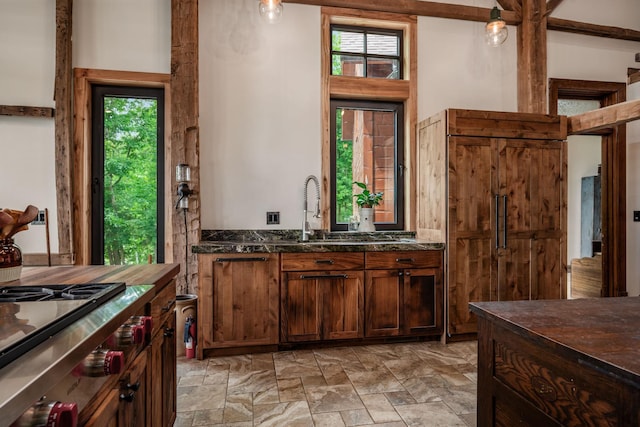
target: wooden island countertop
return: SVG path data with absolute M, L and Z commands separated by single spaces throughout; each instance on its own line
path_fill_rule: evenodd
M 478 317 L 478 391 L 478 422 L 478 426 L 509 425 L 552 426 L 561 425 L 640 426 L 640 297 L 621 297 L 567 300 L 550 300 L 470 303 L 470 308 Z
M 156 293 L 163 289 L 179 272 L 179 264 L 146 264 L 142 265 L 112 266 L 100 266 L 96 265 L 78 266 L 32 267 L 23 268 L 20 280 L 2 283 L 0 285 L 11 285 L 64 284 L 95 283 L 124 282 L 128 285 L 136 285 L 147 284 L 157 286 Z

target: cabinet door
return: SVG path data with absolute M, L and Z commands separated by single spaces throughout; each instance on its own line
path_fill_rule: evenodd
M 456 334 L 477 332 L 477 320 L 469 310 L 468 303 L 474 301 L 489 301 L 497 298 L 493 295 L 497 286 L 497 276 L 494 262 L 497 234 L 496 199 L 498 188 L 496 141 L 489 138 L 467 137 L 450 137 L 449 170 L 450 179 L 449 196 L 449 254 L 447 270 L 448 278 L 448 329 L 450 333 Z
M 322 302 L 323 310 L 322 323 L 323 339 L 328 340 L 360 338 L 364 336 L 363 311 L 363 279 L 364 273 L 360 271 L 348 271 L 350 272 L 331 273 L 332 278 L 321 279 L 323 291 L 323 298 Z
M 152 399 L 151 408 L 152 425 L 157 426 L 168 427 L 173 426 L 176 415 L 176 354 L 175 350 L 176 346 L 176 337 L 175 333 L 176 317 L 174 313 L 168 319 L 164 325 L 161 325 L 160 331 L 154 336 L 151 346 L 151 370 L 152 374 L 151 378 L 149 391 Z
M 402 283 L 401 270 L 367 270 L 365 278 L 365 336 L 369 337 L 386 336 L 396 336 L 401 335 L 402 331 L 401 316 L 401 305 L 403 301 L 403 288 Z
M 118 419 L 118 426 L 123 427 L 146 426 L 151 424 L 148 418 L 147 384 L 150 379 L 148 376 L 147 363 L 149 356 L 148 349 L 139 354 L 121 380 L 120 389 L 120 403 Z
M 283 340 L 287 342 L 310 341 L 319 341 L 322 337 L 322 326 L 321 322 L 322 310 L 322 280 L 319 273 L 289 272 L 283 274 L 283 301 L 282 306 L 283 328 Z
M 404 270 L 404 298 L 403 315 L 404 323 L 403 327 L 405 335 L 421 335 L 442 333 L 443 329 L 443 315 L 442 310 L 443 298 L 441 270 L 437 269 L 411 269 L 409 270 Z
M 563 262 L 566 250 L 563 235 L 565 213 L 563 188 L 564 166 L 564 143 L 547 141 L 506 139 L 499 142 L 499 161 L 501 209 L 500 244 L 498 260 L 498 300 L 563 298 L 566 294 L 564 287 L 565 279 Z
M 202 339 L 200 344 L 205 348 L 216 348 L 255 345 L 268 345 L 277 344 L 279 339 L 279 284 L 278 279 L 279 259 L 277 254 L 222 254 L 218 255 L 200 255 L 201 293 L 199 300 L 199 322 L 201 322 Z

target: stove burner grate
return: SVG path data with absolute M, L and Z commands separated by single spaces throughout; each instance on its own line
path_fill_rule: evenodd
M 33 286 L 10 286 L 0 287 L 0 302 L 22 302 L 39 301 L 62 300 L 84 300 L 89 299 L 105 291 L 109 286 L 109 284 L 78 284 L 74 285 L 55 285 Z

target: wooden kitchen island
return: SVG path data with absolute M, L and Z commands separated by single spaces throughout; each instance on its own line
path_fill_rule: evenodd
M 640 297 L 471 303 L 471 309 L 478 317 L 478 426 L 640 426 Z

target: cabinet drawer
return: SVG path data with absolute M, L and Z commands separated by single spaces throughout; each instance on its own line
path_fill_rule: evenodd
M 563 425 L 598 425 L 617 426 L 628 425 L 624 420 L 625 407 L 632 406 L 621 397 L 625 395 L 620 384 L 615 382 L 593 370 L 584 367 L 576 369 L 581 364 L 579 360 L 564 360 L 544 351 L 524 340 L 508 335 L 497 334 L 494 342 L 493 369 L 495 379 L 504 384 L 539 410 Z
M 160 329 L 167 319 L 169 315 L 173 314 L 175 306 L 176 295 L 175 278 L 170 283 L 165 286 L 154 298 L 150 303 L 150 309 L 149 313 L 153 319 L 153 331 L 152 335 L 155 335 Z
M 440 268 L 442 264 L 442 251 L 429 250 L 431 251 L 407 251 L 385 252 L 366 252 L 366 269 L 376 269 L 421 268 Z
M 282 271 L 314 271 L 337 270 L 352 270 L 364 268 L 364 253 L 360 252 L 349 253 L 349 252 L 327 252 L 323 253 L 282 253 Z

